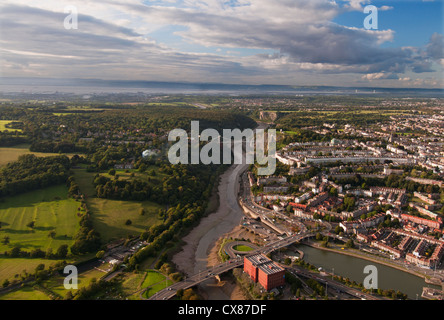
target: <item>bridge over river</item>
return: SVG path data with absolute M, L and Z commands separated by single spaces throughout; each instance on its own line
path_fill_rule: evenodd
M 202 282 L 235 268 L 242 266 L 244 262 L 244 258 L 235 256 L 229 260 L 213 267 L 197 273 L 158 292 L 152 296 L 149 300 L 167 300 L 171 298 L 176 294 L 177 290 L 190 288 L 197 285 Z M 303 233 L 297 234 L 275 241 L 259 248 L 248 252 L 245 256 L 261 253 L 266 254 L 307 238 L 315 236 L 315 232 L 311 232 L 307 233 Z

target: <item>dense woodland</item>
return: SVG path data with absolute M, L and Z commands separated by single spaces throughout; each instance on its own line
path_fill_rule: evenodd
M 18 160 L 10 163 L 0 169 L 0 197 L 15 195 L 21 193 L 54 185 L 65 183 L 68 177 L 71 163 L 68 157 L 63 155 L 47 157 L 37 157 L 31 154 L 20 156 Z
M 189 130 L 192 120 L 199 120 L 200 129 L 213 128 L 221 132 L 222 128 L 231 129 L 237 128 L 241 129 L 254 127 L 255 123 L 252 119 L 240 113 L 228 110 L 224 111 L 218 110 L 204 110 L 193 107 L 180 107 L 170 106 L 166 107 L 150 106 L 143 106 L 131 109 L 115 109 L 108 107 L 91 113 L 80 110 L 58 109 L 46 107 L 27 108 L 13 107 L 0 107 L 1 118 L 22 122 L 21 128 L 24 132 L 20 135 L 23 139 L 14 142 L 22 143 L 24 139 L 31 144 L 31 151 L 46 152 L 71 152 L 92 154 L 96 148 L 106 145 L 117 145 L 123 141 L 127 144 L 149 144 L 155 147 L 160 147 L 164 144 L 165 135 L 174 128 Z M 12 145 L 14 139 L 14 132 L 0 138 L 0 144 L 4 138 L 3 146 Z

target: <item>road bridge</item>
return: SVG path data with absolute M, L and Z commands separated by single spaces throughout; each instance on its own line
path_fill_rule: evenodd
M 158 292 L 151 297 L 150 300 L 167 300 L 172 298 L 176 294 L 177 290 L 183 289 L 184 290 L 197 285 L 205 281 L 230 270 L 242 266 L 244 263 L 244 257 L 232 257 L 232 259 L 197 273 Z M 298 234 L 278 240 L 256 249 L 248 252 L 247 256 L 253 255 L 261 253 L 266 254 L 279 249 L 285 247 L 309 237 L 313 237 L 315 233 L 309 232 L 311 233 L 304 233 Z

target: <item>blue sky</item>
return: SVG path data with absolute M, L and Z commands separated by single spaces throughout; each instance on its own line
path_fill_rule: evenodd
M 444 7 L 442 1 L 398 0 L 392 1 L 372 1 L 369 3 L 377 7 L 388 6 L 393 8 L 384 11 L 378 10 L 378 28 L 383 30 L 388 29 L 393 29 L 396 33 L 393 42 L 386 45 L 393 46 L 423 46 L 427 44 L 432 34 L 439 31 L 442 34 L 444 30 L 443 19 Z M 353 11 L 341 14 L 332 21 L 345 26 L 354 27 L 363 28 L 363 18 L 367 15 L 362 12 Z
M 443 26 L 443 1 L 397 0 L 203 0 L 107 0 L 103 1 L 81 0 L 5 0 L 0 3 L 2 33 L 0 37 L 0 76 L 11 77 L 94 78 L 124 80 L 145 80 L 255 84 L 322 85 L 443 88 L 444 47 Z M 367 4 L 378 7 L 378 30 L 365 30 L 362 23 L 367 15 L 362 11 Z M 67 5 L 76 8 L 78 29 L 66 29 L 63 23 L 72 12 L 66 11 Z

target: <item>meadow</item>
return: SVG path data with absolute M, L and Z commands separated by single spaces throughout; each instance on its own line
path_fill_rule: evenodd
M 22 130 L 20 129 L 15 129 L 7 128 L 5 125 L 10 123 L 14 121 L 15 120 L 0 120 L 0 131 L 15 131 L 22 132 Z
M 64 276 L 57 276 L 45 281 L 42 285 L 50 291 L 54 293 L 60 297 L 64 298 L 69 290 L 65 289 L 64 284 Z M 85 272 L 80 273 L 78 276 L 78 283 L 77 281 L 78 288 L 77 290 L 83 287 L 87 287 L 93 279 L 98 280 L 107 274 L 102 271 L 96 269 L 92 269 Z M 70 289 L 74 292 L 76 289 Z
M 104 243 L 117 239 L 124 238 L 130 235 L 137 236 L 154 225 L 160 224 L 164 221 L 158 218 L 158 213 L 159 209 L 165 209 L 163 206 L 151 201 L 130 201 L 96 198 L 93 180 L 96 173 L 92 172 L 88 172 L 84 169 L 74 169 L 74 175 L 75 179 L 82 193 L 87 194 L 86 201 L 87 205 L 92 214 L 94 227 L 100 234 L 101 238 Z M 129 179 L 130 174 L 123 171 L 117 170 L 116 174 L 118 174 L 120 179 Z M 140 215 L 141 209 L 144 209 L 144 214 Z M 126 224 L 127 220 L 131 220 L 131 224 Z M 109 174 L 103 173 L 104 177 Z
M 144 290 L 143 297 L 145 298 L 149 298 L 157 292 L 173 284 L 173 282 L 165 277 L 164 275 L 157 271 L 153 270 L 148 270 L 146 274 L 146 276 L 141 286 L 143 288 L 147 288 L 145 292 Z
M 0 296 L 0 300 L 50 300 L 50 298 L 45 293 L 30 286 L 26 286 L 24 287 L 19 289 Z
M 33 152 L 29 150 L 29 144 L 22 144 L 11 147 L 0 147 L 0 167 L 7 164 L 7 163 L 15 161 L 19 158 L 19 156 L 26 154 L 33 154 L 38 157 L 45 157 L 59 155 L 58 153 L 51 153 Z M 73 155 L 74 154 L 64 154 L 69 157 Z
M 0 300 L 48 300 L 52 297 L 64 298 L 69 290 L 65 289 L 64 284 L 64 277 L 61 275 L 52 277 L 49 279 L 44 281 L 37 286 L 32 286 L 28 285 L 3 295 L 0 295 Z M 93 280 L 93 279 L 98 280 L 106 274 L 106 273 L 96 269 L 91 269 L 78 275 L 77 290 L 83 287 L 87 287 Z M 39 263 L 44 263 L 41 259 L 14 259 L 15 262 L 21 262 L 18 260 L 25 260 L 29 262 L 33 265 L 34 260 Z M 2 265 L 0 261 L 0 271 Z M 72 289 L 73 292 L 76 289 Z
M 38 265 L 43 264 L 45 265 L 45 269 L 48 269 L 49 266 L 53 265 L 63 260 L 49 260 L 41 258 L 10 258 L 2 257 L 0 260 L 0 286 L 6 278 L 10 281 L 16 279 L 20 280 L 20 278 L 16 278 L 16 275 L 22 275 L 33 273 Z
M 73 239 L 79 228 L 79 219 L 77 215 L 79 204 L 77 201 L 67 196 L 68 190 L 66 186 L 62 185 L 58 185 L 6 198 L 0 204 L 0 220 L 1 224 L 0 233 L 0 238 L 9 237 L 9 244 L 0 243 L 0 251 L 10 250 L 14 246 L 20 246 L 22 251 L 30 251 L 34 249 L 39 248 L 44 251 L 51 247 L 54 253 L 60 245 L 72 245 Z M 35 221 L 35 226 L 31 229 L 28 225 L 31 221 Z M 55 236 L 51 238 L 48 234 L 54 230 Z
M 133 201 L 127 201 L 93 198 L 88 198 L 87 203 L 88 207 L 92 213 L 93 221 L 95 229 L 99 232 L 104 243 L 117 239 L 124 238 L 131 235 L 138 236 L 153 225 L 161 224 L 163 220 L 157 218 L 158 210 L 163 208 L 162 206 L 150 201 L 137 202 Z M 140 211 L 143 207 L 145 214 L 141 216 Z M 126 221 L 131 220 L 131 224 L 127 225 Z

